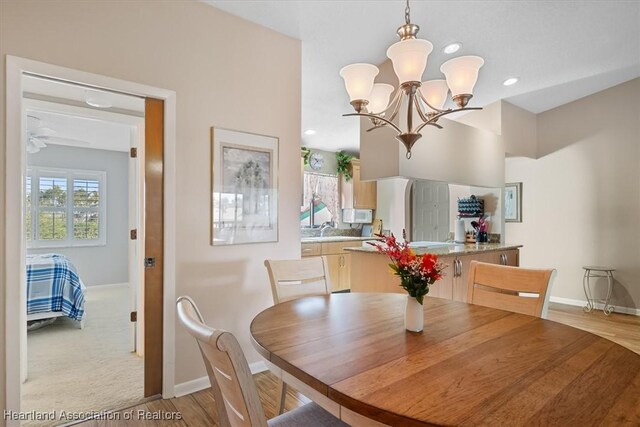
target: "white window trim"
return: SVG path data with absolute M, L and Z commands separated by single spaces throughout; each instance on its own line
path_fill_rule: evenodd
M 105 246 L 107 242 L 107 175 L 105 171 L 86 170 L 33 166 L 27 168 L 27 176 L 31 178 L 31 239 L 27 241 L 27 249 L 63 248 Z M 66 207 L 60 209 L 66 211 L 67 229 L 67 238 L 63 240 L 37 240 L 39 221 L 39 180 L 40 176 L 49 176 L 67 179 L 67 196 Z M 73 213 L 74 209 L 73 196 L 73 183 L 74 179 L 91 179 L 99 181 L 100 188 L 99 213 L 99 239 L 87 240 L 73 238 Z M 48 208 L 44 210 L 52 210 Z

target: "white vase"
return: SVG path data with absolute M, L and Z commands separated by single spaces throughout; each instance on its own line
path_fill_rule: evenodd
M 405 326 L 406 330 L 413 332 L 422 332 L 424 325 L 424 307 L 417 301 L 415 297 L 407 296 L 407 299 L 405 311 Z

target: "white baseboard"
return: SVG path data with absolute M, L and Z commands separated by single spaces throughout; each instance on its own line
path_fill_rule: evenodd
M 578 306 L 583 307 L 587 305 L 587 301 L 583 300 L 573 299 L 558 297 L 551 296 L 550 299 L 551 302 L 569 305 L 574 306 Z M 640 316 L 640 309 L 627 307 L 621 307 L 615 306 L 613 312 L 633 315 Z M 600 303 L 596 303 L 595 305 L 597 309 L 602 310 L 604 304 Z
M 174 390 L 175 397 L 179 397 L 193 393 L 210 387 L 210 382 L 208 376 L 204 376 L 196 379 L 175 385 Z
M 193 393 L 210 387 L 210 382 L 208 376 L 204 376 L 196 379 L 175 385 L 174 392 L 176 397 L 179 397 Z M 264 361 L 259 361 L 251 364 L 249 366 L 251 373 L 254 374 L 268 370 L 268 369 Z

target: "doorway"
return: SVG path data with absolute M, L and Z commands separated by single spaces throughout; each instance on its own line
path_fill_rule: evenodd
M 23 76 L 23 121 L 26 125 L 25 140 L 27 172 L 25 178 L 24 224 L 26 243 L 27 285 L 27 352 L 22 355 L 23 371 L 23 406 L 25 411 L 47 412 L 55 409 L 70 412 L 83 412 L 131 406 L 144 398 L 144 345 L 137 339 L 143 336 L 141 325 L 131 319 L 130 313 L 143 313 L 138 295 L 144 295 L 144 267 L 139 246 L 144 244 L 144 232 L 137 232 L 142 221 L 144 170 L 138 164 L 144 157 L 145 99 L 88 88 L 80 85 L 32 76 Z
M 174 355 L 173 304 L 175 280 L 174 260 L 175 188 L 174 158 L 175 144 L 175 93 L 168 91 L 19 58 L 7 56 L 7 171 L 6 190 L 7 198 L 6 249 L 7 283 L 17 284 L 7 287 L 6 314 L 7 409 L 17 411 L 21 409 L 22 378 L 27 376 L 26 367 L 22 362 L 21 354 L 26 354 L 26 240 L 26 222 L 24 217 L 25 193 L 24 183 L 27 175 L 26 147 L 28 138 L 23 138 L 27 120 L 23 118 L 25 107 L 22 97 L 25 76 L 45 77 L 52 80 L 78 84 L 86 88 L 104 90 L 114 93 L 134 95 L 145 99 L 145 109 L 150 97 L 163 113 L 151 138 L 157 146 L 154 167 L 163 174 L 159 193 L 161 197 L 160 210 L 164 220 L 157 229 L 163 235 L 156 240 L 158 253 L 152 253 L 152 258 L 160 259 L 159 267 L 163 274 L 155 274 L 161 281 L 154 288 L 156 294 L 149 298 L 149 286 L 145 287 L 144 293 L 145 315 L 152 311 L 155 317 L 153 324 L 144 336 L 145 350 L 149 348 L 148 341 L 153 337 L 154 345 L 151 351 L 144 351 L 145 364 L 155 367 L 155 377 L 150 384 L 147 379 L 149 371 L 145 370 L 145 396 L 161 394 L 165 397 L 173 397 L 173 365 Z M 149 144 L 149 130 L 145 127 L 146 144 Z M 141 259 L 150 253 L 139 252 Z M 147 358 L 156 358 L 148 364 Z

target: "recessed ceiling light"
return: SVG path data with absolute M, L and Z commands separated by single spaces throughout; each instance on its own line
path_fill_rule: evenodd
M 504 87 L 505 86 L 509 86 L 513 85 L 519 81 L 520 80 L 516 77 L 512 77 L 507 79 L 503 82 Z
M 458 42 L 454 42 L 445 46 L 442 51 L 446 54 L 452 54 L 458 51 L 462 48 L 462 43 Z
M 308 129 L 304 131 L 304 134 L 307 135 L 313 135 L 317 132 L 316 131 L 312 129 Z

